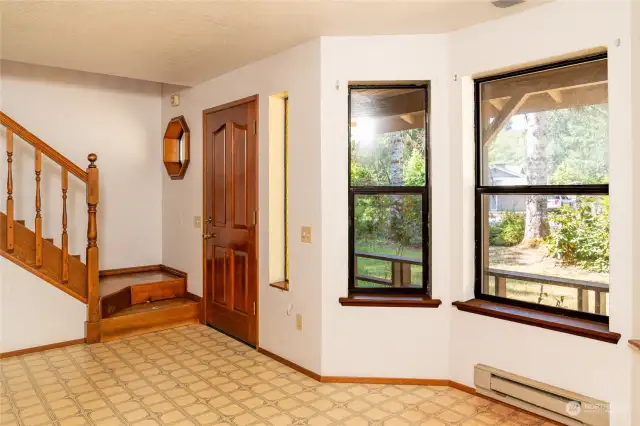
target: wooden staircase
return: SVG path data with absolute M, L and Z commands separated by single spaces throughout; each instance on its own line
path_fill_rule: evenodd
M 96 165 L 97 155 L 88 154 L 89 165 L 85 171 L 80 168 L 5 114 L 0 111 L 0 123 L 6 128 L 7 172 L 7 193 L 6 214 L 0 211 L 0 255 L 4 257 L 87 305 L 87 318 L 85 324 L 85 339 L 88 344 L 190 323 L 199 322 L 200 302 L 198 297 L 186 292 L 187 277 L 185 273 L 162 265 L 156 265 L 103 271 L 99 271 L 97 232 L 97 209 L 99 202 L 99 173 Z M 16 220 L 14 216 L 14 196 L 17 196 L 13 181 L 14 135 L 35 147 L 34 177 L 35 181 L 35 226 L 33 231 L 25 226 L 25 220 Z M 53 238 L 43 238 L 42 231 L 43 218 L 41 196 L 42 154 L 59 165 L 61 169 L 61 247 L 55 246 Z M 70 255 L 68 251 L 67 194 L 69 186 L 69 173 L 86 185 L 88 222 L 87 233 L 86 264 L 82 262 L 79 255 Z

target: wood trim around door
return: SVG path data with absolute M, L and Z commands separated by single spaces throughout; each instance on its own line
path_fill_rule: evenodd
M 206 207 L 207 184 L 206 179 L 207 146 L 206 139 L 207 135 L 206 116 L 211 113 L 213 113 L 255 101 L 256 106 L 255 110 L 256 132 L 255 136 L 256 174 L 256 215 L 255 234 L 256 256 L 256 280 L 255 284 L 256 304 L 256 313 L 255 317 L 256 325 L 256 347 L 259 347 L 259 319 L 260 313 L 259 292 L 259 264 L 260 260 L 259 251 L 259 227 L 260 223 L 259 216 L 260 209 L 259 200 L 260 189 L 259 184 L 259 125 L 260 121 L 259 112 L 260 103 L 258 94 L 203 110 L 202 117 L 203 132 L 202 135 L 202 153 L 203 157 L 202 178 L 202 207 L 201 230 L 204 229 L 204 224 L 207 216 Z M 206 241 L 203 237 L 201 245 L 202 252 L 201 256 L 203 276 L 202 277 L 202 301 L 200 305 L 200 322 L 206 325 L 206 311 L 209 301 L 207 297 L 206 288 L 207 269 L 206 262 Z

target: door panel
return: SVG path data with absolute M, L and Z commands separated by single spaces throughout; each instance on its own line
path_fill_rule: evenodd
M 227 281 L 227 249 L 222 247 L 214 247 L 213 278 L 213 302 L 225 305 L 226 303 L 226 291 L 224 283 Z
M 233 267 L 234 281 L 233 285 L 234 293 L 234 307 L 235 311 L 248 314 L 248 275 L 248 257 L 246 253 L 239 251 L 233 251 Z
M 224 227 L 226 224 L 226 193 L 227 183 L 226 160 L 226 125 L 222 125 L 213 135 L 213 183 L 212 187 L 214 192 L 213 196 L 214 216 L 214 221 L 215 225 Z
M 257 227 L 254 221 L 257 208 L 257 173 L 256 136 L 253 132 L 257 105 L 254 99 L 229 108 L 206 114 L 205 119 L 205 209 L 206 223 L 203 231 L 209 238 L 205 242 L 206 258 L 206 273 L 204 310 L 207 323 L 251 344 L 257 344 L 257 317 L 256 312 L 257 290 Z
M 247 198 L 247 129 L 234 123 L 232 146 L 232 162 L 233 166 L 232 177 L 234 183 L 232 196 L 233 198 L 233 213 L 232 215 L 235 229 L 246 229 L 248 225 Z

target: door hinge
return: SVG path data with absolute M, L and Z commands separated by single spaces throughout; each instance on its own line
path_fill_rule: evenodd
M 253 210 L 253 215 L 252 219 L 253 221 L 253 225 L 256 225 L 257 221 L 257 214 L 256 210 Z
M 253 314 L 256 315 L 256 302 L 253 302 Z
M 257 125 L 256 120 L 253 120 L 253 135 L 256 135 L 257 133 Z

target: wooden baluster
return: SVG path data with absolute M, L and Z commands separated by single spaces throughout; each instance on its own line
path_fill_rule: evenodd
M 93 153 L 88 156 L 89 164 L 87 171 L 88 176 L 87 183 L 88 225 L 87 236 L 88 241 L 86 253 L 87 277 L 87 304 L 88 310 L 86 328 L 86 337 L 87 343 L 97 343 L 100 339 L 100 334 L 99 291 L 99 271 L 97 237 L 97 220 L 96 216 L 99 199 L 99 178 L 98 169 L 95 164 L 97 156 Z
M 68 282 L 69 271 L 68 258 L 68 245 L 67 222 L 67 202 L 68 180 L 68 171 L 64 168 L 62 168 L 61 180 L 62 194 L 62 257 L 61 261 L 62 281 L 64 283 Z
M 401 271 L 402 279 L 402 285 L 405 286 L 410 286 L 411 284 L 411 264 L 407 263 L 402 263 Z
M 392 264 L 392 286 L 395 287 L 401 287 L 402 285 L 402 263 L 397 261 L 393 261 Z
M 14 248 L 14 202 L 12 194 L 13 190 L 12 164 L 13 160 L 13 132 L 11 129 L 7 129 L 6 136 L 7 161 L 8 165 L 7 190 L 7 252 L 13 252 Z
M 36 192 L 36 198 L 35 202 L 36 208 L 35 224 L 36 244 L 36 251 L 35 260 L 37 269 L 43 265 L 42 253 L 43 244 L 42 241 L 42 228 L 41 205 L 41 187 L 40 189 L 42 158 L 42 154 L 40 149 L 36 149 L 35 154 L 35 170 Z
M 496 282 L 496 289 L 495 287 L 496 294 L 494 295 L 501 297 L 507 297 L 507 279 L 504 277 L 500 277 L 496 276 L 495 278 Z
M 582 312 L 590 312 L 589 303 L 589 293 L 588 289 L 584 288 L 579 288 L 577 289 L 578 293 L 578 310 Z
M 606 300 L 607 292 L 599 290 L 595 290 L 595 313 L 603 315 L 607 315 L 607 305 Z

